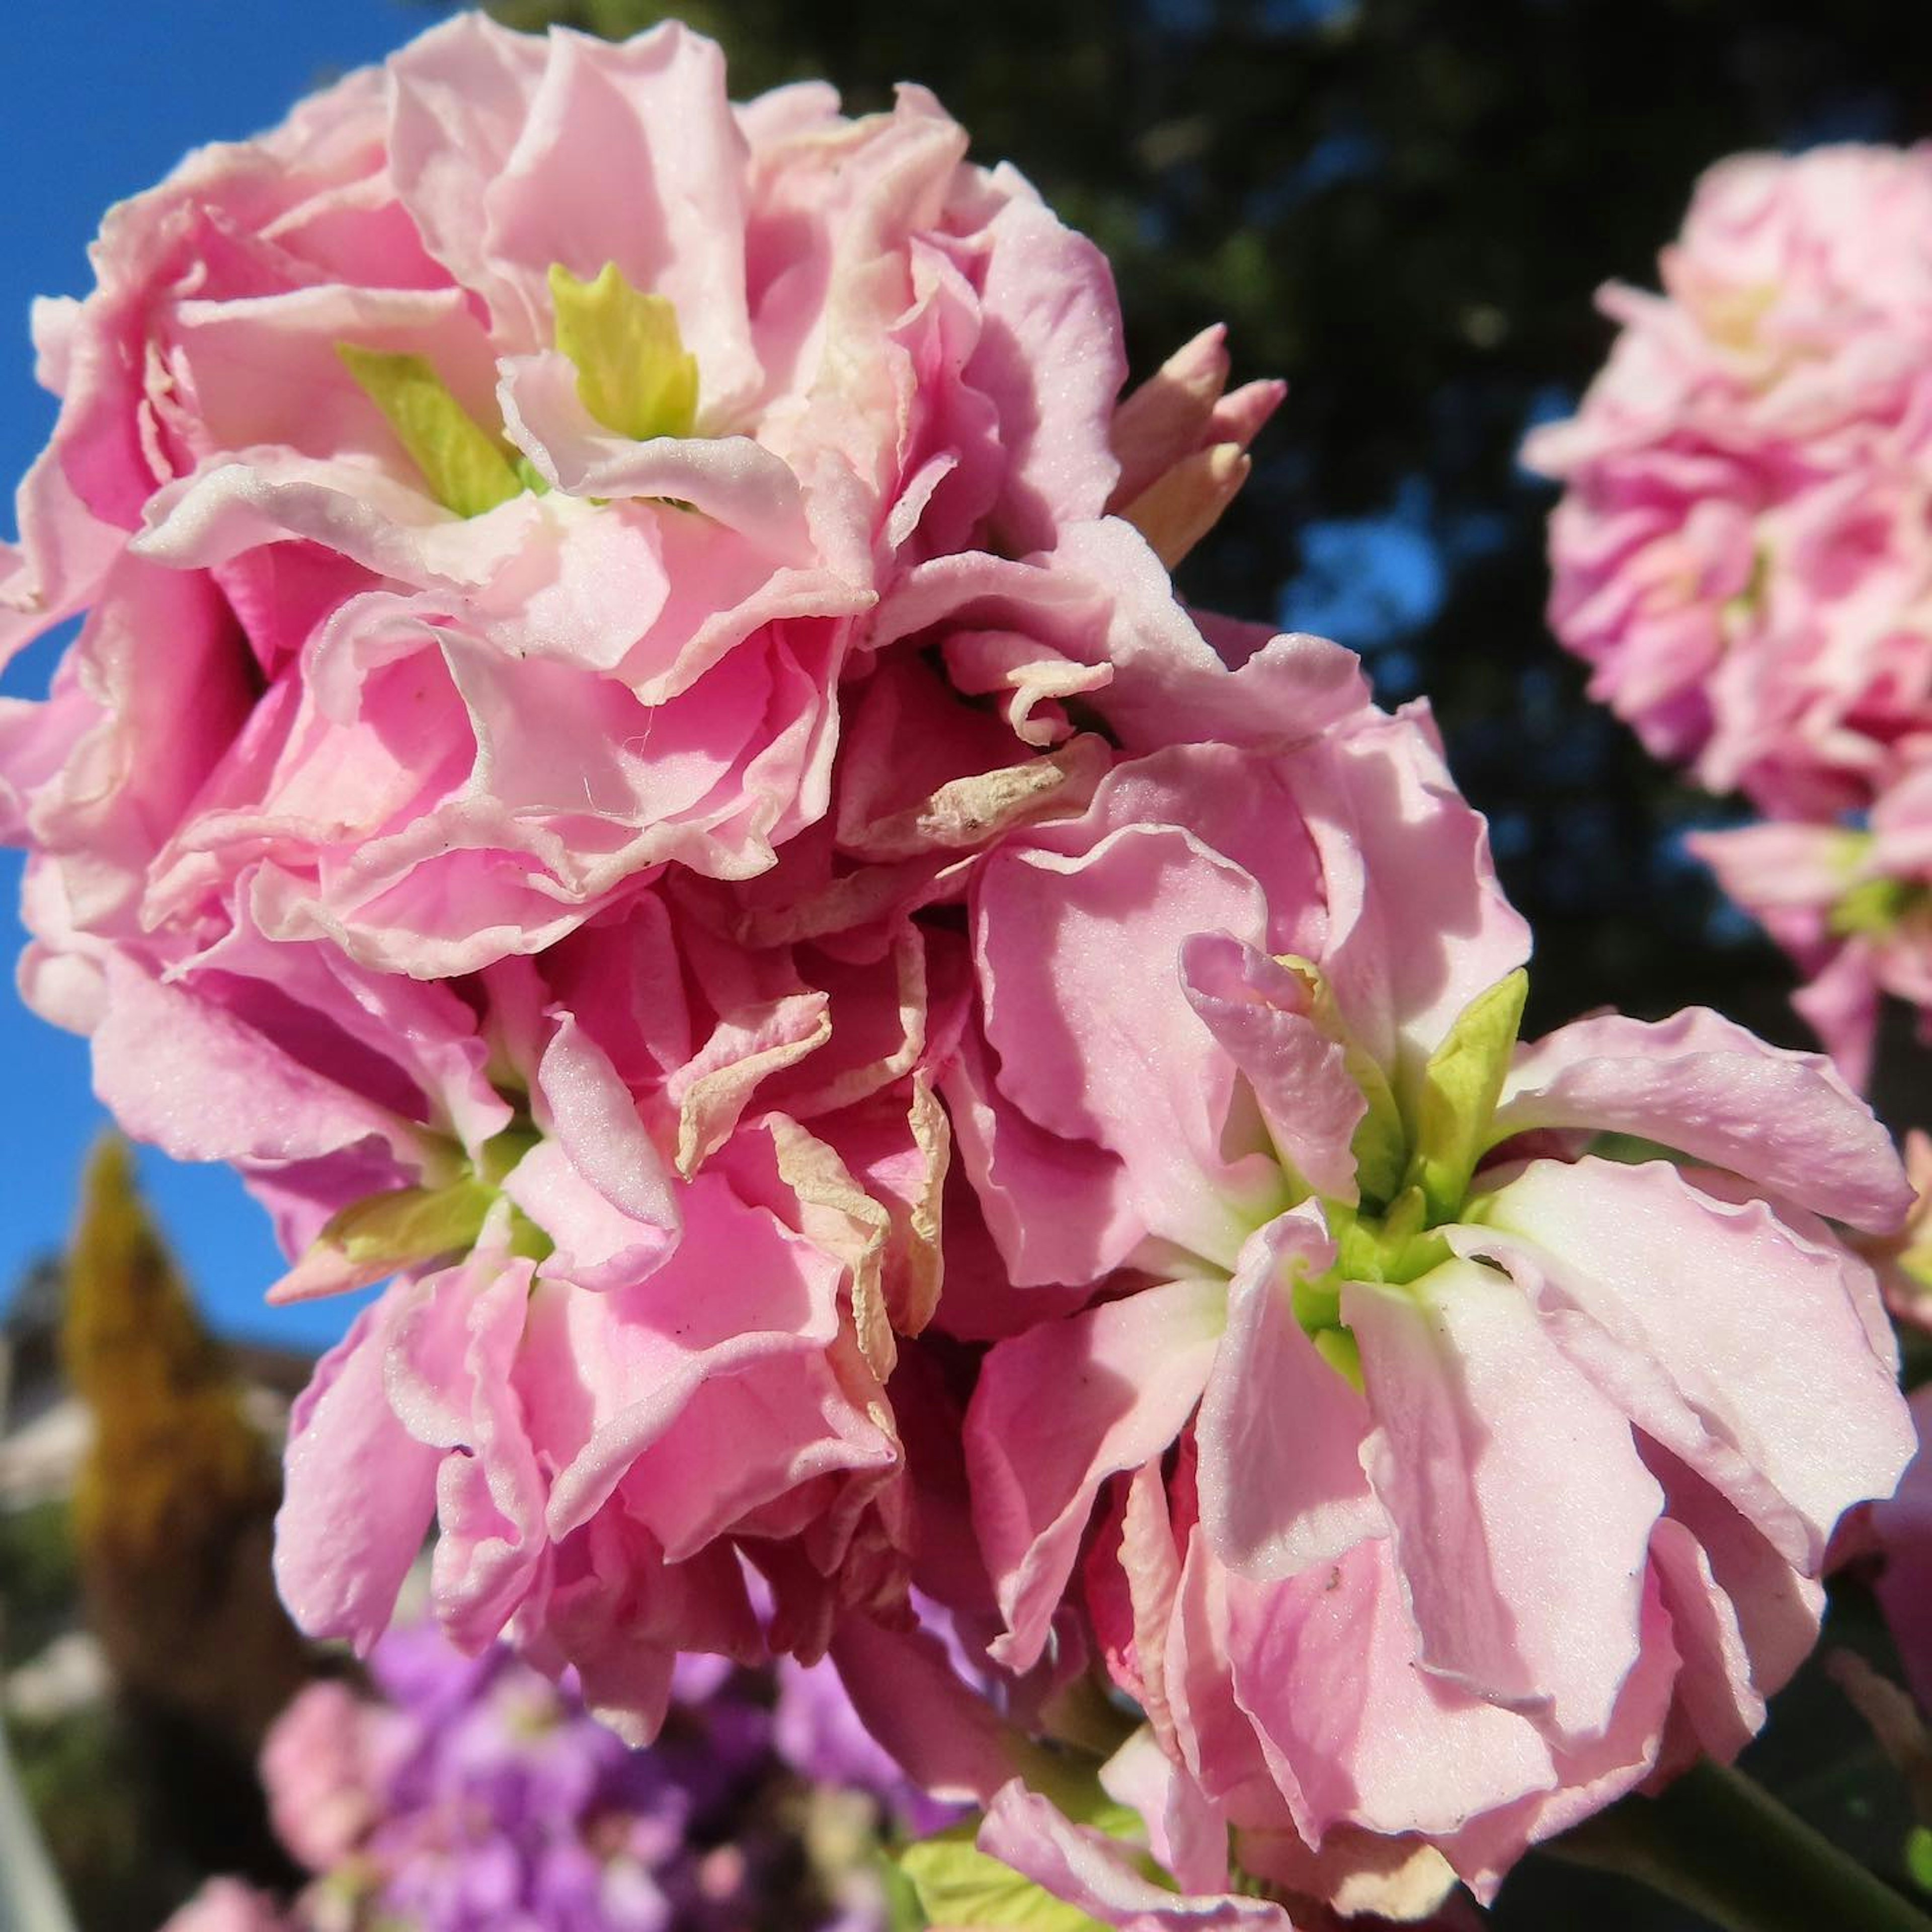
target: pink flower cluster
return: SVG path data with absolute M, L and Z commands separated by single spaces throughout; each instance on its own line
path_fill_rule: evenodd
M 926 1789 L 989 1806 L 980 1846 L 937 1840 L 908 1866 L 935 1924 L 969 1924 L 1000 1885 L 1036 1884 L 1108 1924 L 1286 1924 L 1297 1899 L 1418 1916 L 1460 1877 L 1486 1895 L 1527 1845 L 1702 1752 L 1734 1754 L 1816 1634 L 1824 1546 L 1843 1510 L 1891 1490 L 1913 1443 L 1873 1274 L 1840 1231 L 1892 1236 L 1911 1198 L 1886 1136 L 1826 1060 L 1771 1049 L 1709 1012 L 1652 1025 L 1605 1016 L 1520 1043 L 1527 940 L 1421 708 L 1378 711 L 1349 653 L 1186 609 L 1168 574 L 1237 488 L 1279 385 L 1235 388 L 1211 332 L 1121 401 L 1120 322 L 1105 264 L 916 88 L 857 121 L 815 86 L 730 105 L 717 50 L 675 26 L 619 45 L 520 37 L 468 17 L 318 97 L 261 142 L 204 152 L 108 220 L 91 296 L 36 318 L 59 426 L 23 490 L 4 648 L 85 610 L 47 699 L 0 715 L 0 810 L 28 848 L 28 1000 L 92 1040 L 98 1089 L 128 1130 L 179 1156 L 230 1162 L 272 1211 L 292 1261 L 280 1298 L 390 1281 L 320 1367 L 292 1420 L 277 1568 L 304 1627 L 370 1647 L 431 1529 L 434 1615 L 467 1653 L 503 1638 L 632 1739 L 657 1731 L 682 1655 L 833 1657 L 869 1729 Z
M 1774 823 L 1693 842 L 1733 897 L 1762 920 L 1814 982 L 1798 1004 L 1849 1077 L 1864 1084 L 1882 993 L 1932 1011 L 1932 922 L 1922 916 L 1927 766 L 1932 760 L 1932 148 L 1846 147 L 1725 160 L 1700 182 L 1680 238 L 1661 256 L 1661 295 L 1612 286 L 1601 302 L 1623 332 L 1575 418 L 1534 432 L 1526 460 L 1566 486 L 1551 524 L 1553 628 L 1592 668 L 1591 686 L 1662 758 L 1682 764 L 1710 790 L 1740 792 Z

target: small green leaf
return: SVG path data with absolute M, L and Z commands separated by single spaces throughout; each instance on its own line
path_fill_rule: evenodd
M 1422 1189 L 1432 1220 L 1453 1219 L 1463 1201 L 1512 1057 L 1526 997 L 1527 975 L 1520 968 L 1469 1002 L 1426 1065 L 1418 1100 L 1417 1131 L 1408 1180 Z
M 1324 1329 L 1313 1336 L 1313 1346 L 1318 1354 L 1359 1391 L 1364 1387 L 1359 1348 L 1352 1331 L 1343 1326 Z
M 1010 1928 L 1012 1932 L 1090 1932 L 1101 1924 L 976 1847 L 968 1825 L 915 1844 L 900 1854 L 899 1864 L 915 1888 L 922 1909 L 932 1924 L 944 1927 Z
M 478 515 L 522 494 L 524 486 L 505 448 L 470 416 L 424 357 L 373 351 L 350 343 L 338 343 L 337 353 L 354 380 L 381 412 L 440 503 L 464 518 Z
M 1907 1837 L 1904 1849 L 1905 1864 L 1912 1882 L 1922 1890 L 1932 1893 L 1932 1830 L 1922 1825 L 1913 1826 Z
M 1883 938 L 1891 934 L 1906 916 L 1928 902 L 1928 889 L 1916 881 L 1880 878 L 1864 880 L 1849 887 L 1830 908 L 1826 922 L 1833 936 Z
M 619 434 L 640 440 L 691 435 L 696 419 L 699 371 L 695 358 L 684 350 L 674 308 L 668 298 L 638 290 L 614 262 L 607 262 L 594 281 L 582 282 L 561 264 L 553 264 L 548 275 L 554 304 L 556 346 L 577 367 L 578 395 L 592 417 Z
M 368 1197 L 338 1212 L 316 1237 L 317 1244 L 334 1246 L 356 1265 L 400 1267 L 468 1250 L 476 1241 L 494 1198 L 494 1190 L 476 1179 L 466 1179 L 440 1190 L 408 1187 Z

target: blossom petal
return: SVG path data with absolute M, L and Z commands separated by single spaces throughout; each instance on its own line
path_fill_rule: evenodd
M 1355 1335 L 1376 1429 L 1365 1453 L 1370 1478 L 1394 1523 L 1396 1561 L 1421 1637 L 1420 1662 L 1480 1697 L 1524 1710 L 1560 1742 L 1586 1742 L 1603 1734 L 1636 1655 L 1648 1542 L 1663 1494 L 1638 1457 L 1629 1422 L 1561 1353 L 1524 1294 L 1493 1269 L 1454 1260 L 1404 1290 L 1351 1283 L 1343 1292 L 1342 1316 Z
M 1372 1419 L 1364 1396 L 1316 1350 L 1291 1309 L 1291 1283 L 1296 1273 L 1318 1274 L 1333 1260 L 1333 1248 L 1312 1214 L 1284 1215 L 1251 1237 L 1228 1292 L 1228 1323 L 1204 1393 L 1197 1430 L 1201 1522 L 1215 1553 L 1238 1573 L 1257 1580 L 1274 1581 L 1334 1560 L 1364 1538 L 1386 1533 L 1388 1522 L 1363 1472 L 1362 1451 Z
M 1653 1024 L 1612 1013 L 1572 1023 L 1518 1053 L 1493 1121 L 1492 1141 L 1544 1128 L 1579 1128 L 1640 1136 L 1739 1173 L 1770 1192 L 1849 1225 L 1881 1234 L 1894 1228 L 1911 1204 L 1910 1192 L 1887 1132 L 1823 1056 L 1772 1047 L 1714 1012 L 1695 1008 Z
M 1204 1385 L 1222 1326 L 1226 1291 L 1214 1282 L 1178 1281 L 1154 1288 L 994 1345 L 983 1363 L 964 1425 L 974 1524 L 1007 1628 L 993 1652 L 1006 1668 L 1024 1671 L 1039 1658 L 1102 1481 L 1161 1454 L 1180 1432 Z
M 1853 1502 L 1889 1493 L 1912 1450 L 1912 1428 L 1888 1362 L 1875 1352 L 1846 1278 L 1865 1268 L 1855 1256 L 1794 1234 L 1762 1202 L 1729 1202 L 1701 1192 L 1667 1163 L 1632 1167 L 1590 1159 L 1575 1164 L 1534 1162 L 1494 1194 L 1482 1228 L 1454 1231 L 1455 1244 L 1506 1268 L 1537 1306 L 1562 1351 L 1637 1424 L 1730 1498 L 1802 1570 L 1817 1574 L 1833 1525 Z

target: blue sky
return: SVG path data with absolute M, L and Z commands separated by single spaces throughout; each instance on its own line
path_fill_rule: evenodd
M 0 118 L 0 474 L 9 490 L 46 437 L 55 406 L 34 384 L 26 315 L 36 293 L 84 293 L 91 284 L 84 251 L 109 205 L 160 178 L 189 148 L 208 140 L 244 137 L 278 122 L 299 96 L 333 74 L 380 58 L 439 16 L 437 9 L 390 0 L 326 0 L 321 4 L 237 7 L 230 0 L 100 0 L 71 8 L 40 4 L 8 39 L 8 112 Z M 33 1256 L 61 1244 L 69 1220 L 80 1161 L 105 1118 L 91 1095 L 86 1046 L 30 1017 L 10 991 L 0 993 L 0 1060 L 6 1095 L 0 1123 L 0 1298 Z M 263 1216 L 224 1171 L 178 1167 L 148 1152 L 141 1168 L 151 1198 L 217 1323 L 226 1331 L 314 1346 L 327 1342 L 346 1323 L 347 1310 L 329 1303 L 276 1312 L 262 1306 L 260 1292 L 279 1264 Z M 20 855 L 0 850 L 0 952 L 11 960 L 22 940 L 16 914 Z M 48 654 L 38 650 L 0 679 L 0 691 L 37 697 L 44 688 Z

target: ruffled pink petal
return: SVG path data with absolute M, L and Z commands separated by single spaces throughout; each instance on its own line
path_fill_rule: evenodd
M 1196 1432 L 1201 1522 L 1215 1554 L 1234 1571 L 1258 1581 L 1276 1581 L 1334 1560 L 1363 1538 L 1387 1533 L 1387 1521 L 1364 1473 L 1362 1456 L 1372 1420 L 1364 1396 L 1318 1353 L 1292 1311 L 1291 1288 L 1298 1274 L 1319 1275 L 1333 1261 L 1333 1250 L 1318 1216 L 1306 1210 L 1281 1216 L 1250 1237 L 1228 1292 L 1228 1324 L 1204 1390 Z
M 1389 718 L 1372 713 L 1356 728 L 1330 736 L 1292 775 L 1327 879 L 1330 931 L 1318 959 L 1355 1036 L 1406 1088 L 1469 1003 L 1525 962 L 1530 948 L 1528 926 L 1503 896 L 1490 857 L 1486 823 L 1463 800 L 1448 775 L 1427 707 L 1417 704 Z
M 1762 1202 L 1725 1202 L 1697 1190 L 1666 1164 L 1630 1168 L 1592 1159 L 1572 1165 L 1535 1162 L 1494 1195 L 1486 1228 L 1455 1231 L 1456 1245 L 1504 1266 L 1536 1305 L 1562 1350 L 1637 1424 L 1726 1496 L 1800 1570 L 1816 1575 L 1837 1518 L 1855 1502 L 1890 1492 L 1911 1451 L 1913 1432 L 1889 1362 L 1874 1351 L 1860 1307 L 1846 1282 L 1866 1265 L 1843 1250 L 1805 1240 L 1787 1230 Z
M 1922 1447 L 1916 1454 L 1894 1496 L 1874 1505 L 1871 1525 L 1885 1559 L 1875 1587 L 1912 1689 L 1922 1708 L 1932 1708 L 1932 1459 Z M 1922 1431 L 1932 1412 L 1932 1396 L 1922 1389 L 1914 1394 L 1910 1412 Z
M 1234 1069 L 1187 1001 L 1179 971 L 1181 945 L 1194 932 L 1220 929 L 1261 936 L 1265 915 L 1256 884 L 1178 828 L 1126 827 L 1077 860 L 1008 848 L 994 854 L 980 874 L 976 909 L 986 1038 L 1000 1058 L 1000 1091 L 1030 1120 L 1066 1138 L 1088 1141 L 1118 1154 L 1126 1168 L 1133 1204 L 1147 1232 L 1224 1267 L 1232 1264 L 1250 1216 L 1281 1192 L 1273 1162 L 1223 1159 L 1221 1142 L 1232 1092 Z
M 978 1833 L 978 1846 L 1094 1919 L 1126 1932 L 1163 1932 L 1171 1928 L 1266 1927 L 1275 1932 L 1292 1932 L 1292 1924 L 1284 1908 L 1269 1900 L 1225 1894 L 1217 1896 L 1181 1895 L 1156 1886 L 1134 1870 L 1130 1850 L 1092 1830 L 1070 1825 L 1051 1802 L 1016 1780 L 997 1793 Z
M 1887 1132 L 1823 1057 L 1772 1047 L 1712 1011 L 1694 1008 L 1658 1023 L 1609 1014 L 1573 1023 L 1520 1052 L 1506 1082 L 1492 1131 L 1494 1139 L 1552 1126 L 1621 1132 L 1649 1138 L 1738 1173 L 1771 1193 L 1856 1227 L 1882 1234 L 1896 1226 L 1911 1204 L 1911 1194 Z
M 1160 1454 L 1179 1436 L 1204 1385 L 1222 1327 L 1226 1292 L 1213 1282 L 1181 1281 L 1162 1285 L 994 1346 L 982 1366 L 964 1428 L 975 1529 L 1007 1625 L 993 1653 L 1006 1667 L 1022 1672 L 1038 1660 L 1102 1483 Z
M 1366 1108 L 1366 1100 L 1348 1070 L 1343 1048 L 1322 1032 L 1310 1016 L 1306 985 L 1269 956 L 1222 932 L 1192 935 L 1180 947 L 1180 973 L 1186 998 L 1252 1088 L 1274 1146 L 1296 1174 L 1323 1197 L 1352 1204 L 1358 1197 L 1352 1138 Z
M 1646 1555 L 1663 1495 L 1638 1456 L 1629 1420 L 1562 1354 L 1526 1296 L 1494 1270 L 1461 1261 L 1445 1263 L 1405 1290 L 1352 1284 L 1344 1289 L 1342 1313 L 1358 1342 L 1375 1428 L 1364 1460 L 1394 1526 L 1395 1557 L 1420 1634 L 1423 1666 L 1489 1701 L 1522 1710 L 1561 1744 L 1583 1744 L 1603 1735 L 1636 1656 Z
M 387 1627 L 401 1583 L 418 1555 L 436 1512 L 436 1478 L 442 1452 L 412 1435 L 393 1411 L 385 1389 L 386 1361 L 398 1324 L 434 1292 L 431 1283 L 404 1282 L 358 1316 L 346 1337 L 323 1358 L 291 1416 L 283 1501 L 276 1519 L 274 1566 L 278 1590 L 296 1622 L 313 1636 L 343 1639 L 365 1653 Z
M 413 1167 L 421 1144 L 416 1128 L 394 1112 L 301 1064 L 217 1004 L 151 977 L 117 953 L 105 961 L 109 999 L 94 1038 L 96 1092 L 128 1132 L 183 1160 L 220 1159 L 277 1166 L 321 1157 L 372 1142 L 389 1148 L 399 1162 Z
M 741 1374 L 765 1358 L 816 1356 L 837 1334 L 839 1266 L 764 1210 L 746 1207 L 724 1181 L 705 1174 L 681 1191 L 685 1234 L 676 1251 L 647 1278 L 596 1293 L 544 1282 L 534 1295 L 516 1375 L 532 1440 L 556 1466 L 548 1516 L 551 1536 L 561 1538 L 598 1510 L 641 1455 L 670 1431 L 708 1380 Z M 754 1460 L 772 1444 L 755 1430 L 732 1450 Z M 722 1488 L 734 1480 L 727 1467 L 715 1479 Z
M 1228 1580 L 1229 1650 L 1235 1694 L 1250 1718 L 1303 1834 L 1316 1844 L 1338 1826 L 1353 1824 L 1382 1832 L 1454 1833 L 1475 1816 L 1554 1787 L 1559 1775 L 1548 1743 L 1526 1717 L 1480 1700 L 1420 1664 L 1419 1636 L 1405 1606 L 1402 1579 L 1389 1541 L 1377 1538 L 1295 1579 L 1266 1586 Z

